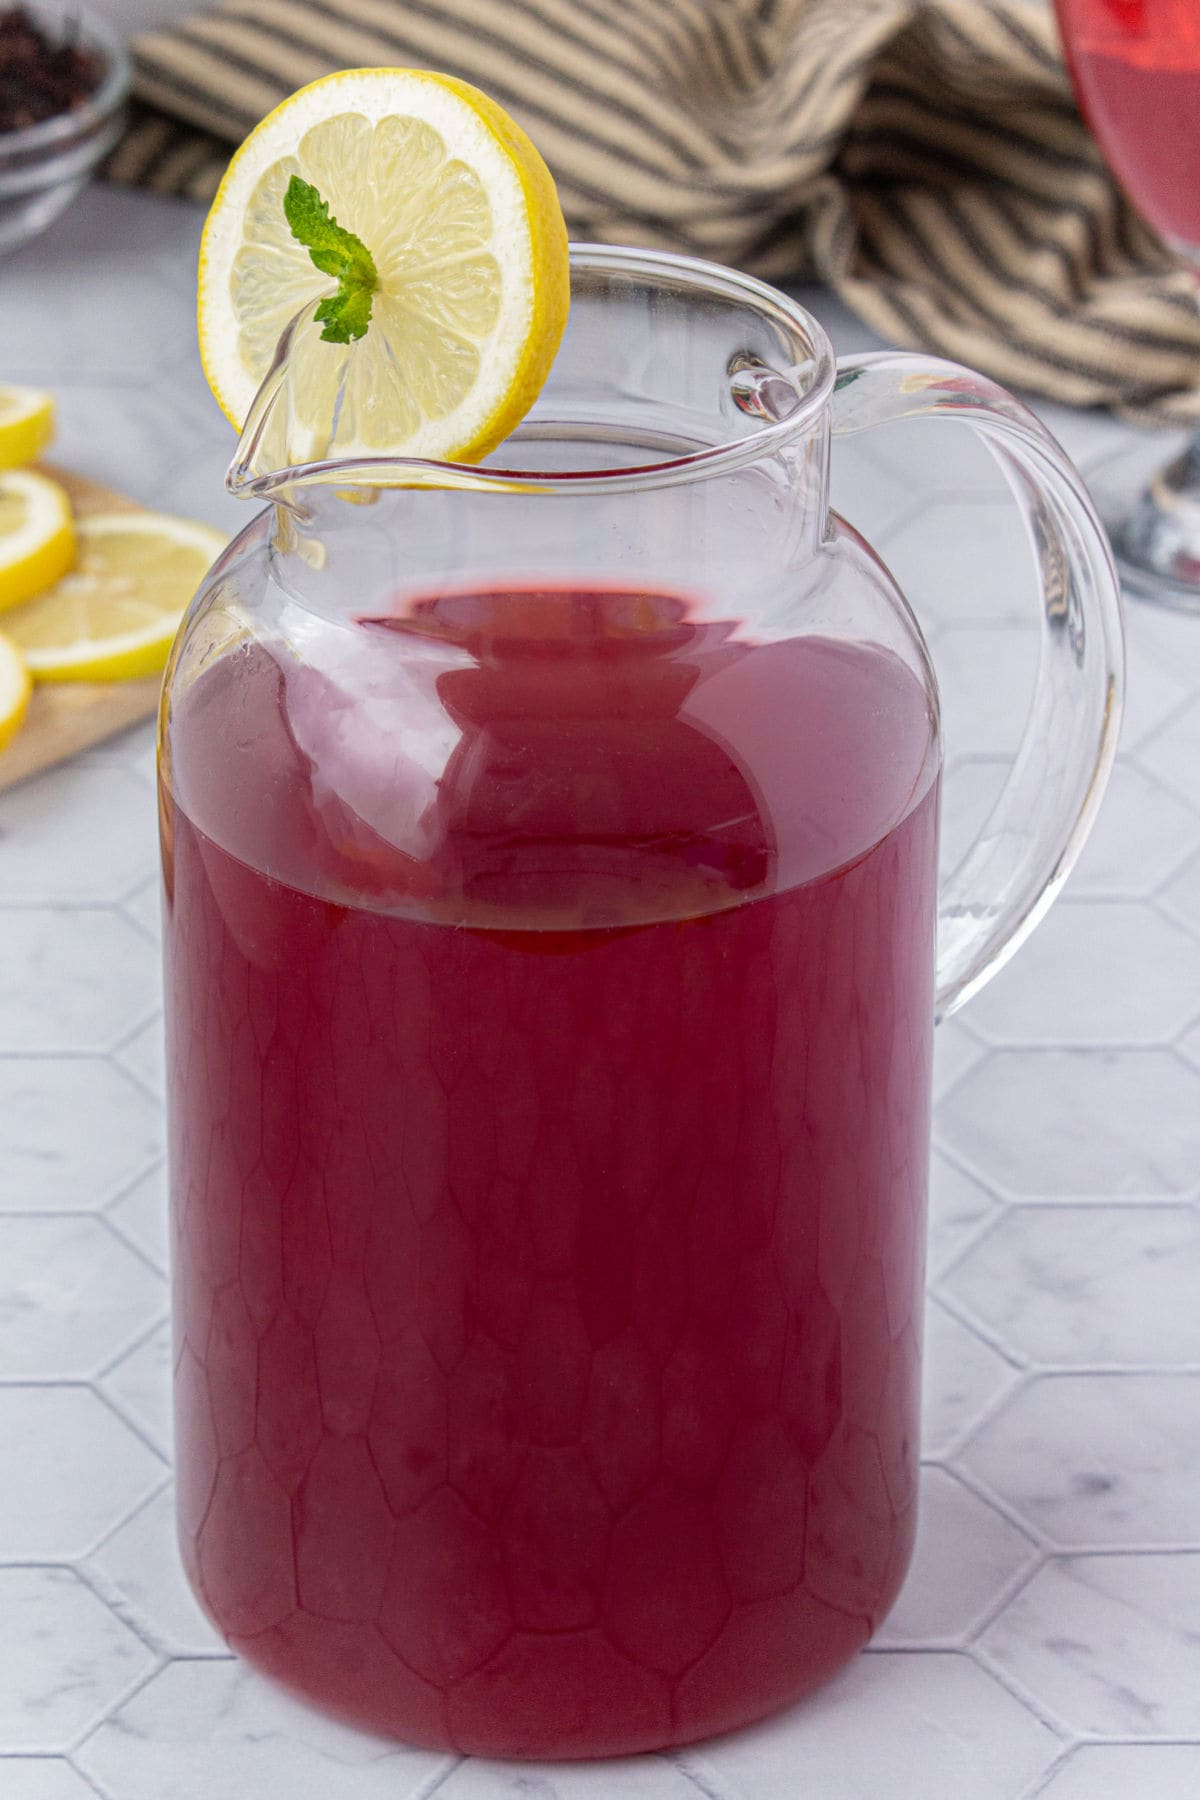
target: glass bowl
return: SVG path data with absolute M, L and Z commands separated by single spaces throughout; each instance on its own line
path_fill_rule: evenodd
M 70 204 L 86 183 L 96 165 L 111 150 L 120 136 L 130 81 L 130 61 L 121 37 L 105 20 L 79 6 L 50 0 L 36 0 L 25 8 L 33 18 L 59 35 L 68 25 L 76 26 L 79 43 L 99 53 L 104 68 L 100 85 L 80 106 L 19 130 L 0 132 L 0 252 L 10 251 L 39 234 Z

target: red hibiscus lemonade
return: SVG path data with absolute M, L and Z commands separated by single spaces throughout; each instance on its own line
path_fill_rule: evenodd
M 1157 231 L 1180 246 L 1200 246 L 1200 130 L 1196 129 L 1200 100 L 1200 7 L 1195 0 L 1057 0 L 1062 33 L 1080 103 L 1109 164 L 1138 209 Z
M 741 1724 L 805 1692 L 862 1646 L 898 1591 L 915 1520 L 919 1335 L 929 1105 L 938 780 L 931 703 L 917 679 L 888 651 L 823 637 L 759 642 L 665 594 L 528 591 L 449 595 L 410 607 L 404 618 L 346 627 L 402 666 L 446 725 L 432 770 L 396 757 L 401 701 L 360 709 L 280 646 L 230 650 L 176 697 L 163 794 L 181 1536 L 192 1584 L 220 1631 L 258 1667 L 363 1725 L 413 1741 L 482 1753 L 584 1758 L 682 1742 Z

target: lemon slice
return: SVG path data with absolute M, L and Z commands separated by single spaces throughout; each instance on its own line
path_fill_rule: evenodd
M 19 729 L 26 715 L 32 691 L 32 681 L 26 664 L 19 650 L 10 638 L 0 634 L 0 752 L 4 749 Z
M 370 252 L 378 277 L 367 334 L 346 345 L 324 341 L 313 322 L 298 333 L 291 351 L 291 448 L 298 457 L 395 454 L 459 461 L 476 460 L 507 436 L 532 405 L 548 373 L 565 326 L 569 302 L 568 239 L 553 179 L 533 144 L 498 105 L 474 87 L 450 76 L 408 69 L 364 69 L 333 74 L 291 95 L 254 130 L 232 160 L 209 215 L 199 257 L 198 325 L 202 362 L 215 398 L 240 429 L 285 328 L 302 308 L 338 289 L 291 234 L 283 207 L 292 176 L 314 185 L 340 227 L 355 234 Z
M 78 520 L 78 560 L 74 569 L 45 593 L 9 616 L 5 625 L 36 680 L 119 680 L 150 676 L 164 668 L 183 611 L 214 558 L 228 540 L 207 526 L 165 515 L 116 512 Z
M 50 586 L 71 567 L 75 557 L 75 535 L 69 498 L 59 484 L 33 471 L 13 469 L 0 474 L 0 612 L 19 605 Z
M 34 460 L 50 442 L 54 432 L 55 410 L 52 395 L 41 390 L 11 386 L 0 386 L 0 469 L 9 469 Z

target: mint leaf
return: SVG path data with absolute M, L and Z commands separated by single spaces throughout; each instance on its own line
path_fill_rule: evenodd
M 338 279 L 338 291 L 321 301 L 314 318 L 323 322 L 322 340 L 345 344 L 364 337 L 370 324 L 373 294 L 379 282 L 376 267 L 369 250 L 356 235 L 339 225 L 330 215 L 329 206 L 312 184 L 292 175 L 283 202 L 285 218 L 294 238 L 307 249 L 317 269 Z

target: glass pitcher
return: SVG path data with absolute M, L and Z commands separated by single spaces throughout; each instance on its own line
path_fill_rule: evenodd
M 1114 755 L 1123 668 L 1117 585 L 1105 540 L 1071 465 L 1029 412 L 989 381 L 952 365 L 898 354 L 834 360 L 826 334 L 800 306 L 745 276 L 669 255 L 577 247 L 569 331 L 547 387 L 521 430 L 483 468 L 359 458 L 273 468 L 294 438 L 285 342 L 245 431 L 230 486 L 269 504 L 220 559 L 190 610 L 166 680 L 161 735 L 180 1540 L 191 1583 L 215 1625 L 253 1664 L 342 1716 L 415 1743 L 500 1756 L 587 1757 L 663 1748 L 738 1726 L 790 1701 L 853 1657 L 887 1612 L 905 1575 L 915 1528 L 923 1252 L 933 1021 L 979 987 L 1043 913 L 1082 845 Z M 1030 527 L 1042 582 L 1043 655 L 1024 745 L 983 835 L 938 897 L 939 720 L 934 675 L 916 622 L 884 566 L 827 504 L 830 437 L 925 413 L 965 420 L 992 445 Z

